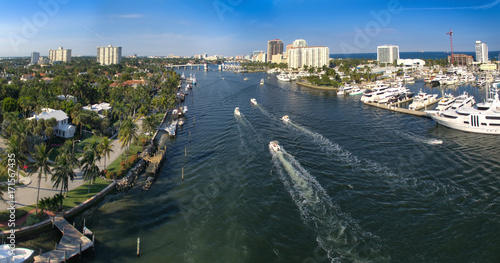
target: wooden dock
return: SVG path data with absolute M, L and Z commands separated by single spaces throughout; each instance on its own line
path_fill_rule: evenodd
M 393 104 L 387 104 L 369 103 L 364 103 L 364 104 L 379 108 L 388 110 L 400 113 L 402 113 L 417 116 L 430 118 L 425 112 L 416 110 L 412 110 L 398 107 Z
M 54 263 L 65 262 L 76 255 L 81 254 L 85 250 L 93 246 L 93 241 L 88 238 L 76 229 L 70 224 L 62 217 L 53 217 L 53 223 L 63 234 L 63 235 L 60 241 L 57 245 L 55 250 L 50 251 L 34 257 L 34 263 L 43 262 Z

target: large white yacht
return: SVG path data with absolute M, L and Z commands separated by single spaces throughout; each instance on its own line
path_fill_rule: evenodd
M 426 106 L 433 102 L 437 98 L 438 94 L 428 94 L 424 92 L 420 91 L 417 96 L 416 95 L 413 101 L 409 106 L 409 109 L 412 110 L 418 110 L 418 109 Z
M 448 76 L 447 76 L 440 71 L 438 75 L 437 75 L 432 79 L 431 84 L 436 85 L 443 85 L 447 84 L 448 80 Z
M 453 103 L 454 103 L 456 99 L 457 98 L 450 94 L 444 94 L 444 95 L 443 99 L 440 100 L 436 109 L 442 111 L 446 110 L 451 107 Z
M 282 74 L 277 75 L 277 79 L 281 81 L 290 82 L 291 80 L 290 76 L 287 74 L 282 73 Z
M 395 96 L 399 96 L 401 94 L 406 93 L 410 90 L 405 87 L 403 87 L 400 83 L 400 85 L 395 87 L 391 87 L 388 89 L 386 89 L 384 93 L 379 95 L 375 98 L 373 100 L 374 102 L 381 103 L 387 103 L 389 99 L 390 99 Z
M 476 107 L 464 107 L 456 109 L 449 109 L 445 111 L 426 111 L 427 114 L 439 124 L 451 128 L 467 132 L 487 134 L 500 134 L 500 102 L 498 92 L 498 84 L 493 86 L 490 91 L 489 98 L 483 102 L 478 103 Z
M 459 95 L 451 106 L 451 109 L 456 110 L 463 107 L 471 107 L 475 104 L 475 100 L 473 96 L 472 95 L 468 95 L 465 91 L 462 95 Z
M 364 93 L 360 100 L 363 102 L 367 103 L 374 102 L 374 100 L 378 98 L 379 95 L 384 94 L 389 87 L 388 85 L 381 82 L 377 81 L 376 85 L 371 91 L 367 92 Z

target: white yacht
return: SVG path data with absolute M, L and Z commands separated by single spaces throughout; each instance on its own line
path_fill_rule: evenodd
M 459 95 L 451 106 L 451 109 L 456 110 L 463 107 L 471 107 L 475 104 L 475 100 L 473 96 L 472 95 L 468 95 L 465 91 L 462 95 Z
M 281 118 L 281 120 L 286 123 L 287 123 L 291 120 L 290 119 L 288 115 L 286 115 Z
M 257 105 L 258 104 L 255 98 L 251 98 L 253 99 L 250 99 L 252 105 Z
M 282 151 L 282 150 L 281 146 L 280 146 L 278 141 L 271 141 L 269 144 L 269 148 L 270 150 L 273 154 Z
M 367 89 L 362 89 L 356 86 L 356 87 L 352 89 L 349 93 L 350 96 L 352 96 L 364 94 L 364 93 L 366 90 Z
M 375 100 L 379 95 L 384 94 L 387 89 L 389 89 L 389 87 L 388 85 L 381 82 L 377 82 L 376 85 L 371 91 L 367 92 L 364 93 L 360 100 L 363 102 L 367 103 L 374 102 L 374 98 Z
M 260 84 L 260 85 L 264 85 L 264 79 L 261 79 Z
M 345 83 L 344 86 L 340 87 L 337 92 L 337 95 L 341 95 L 348 94 L 351 90 L 354 87 L 347 83 Z
M 289 75 L 287 74 L 282 73 L 282 74 L 277 75 L 277 79 L 281 81 L 288 82 L 292 81 L 291 80 Z
M 16 248 L 12 249 L 9 245 L 5 244 L 0 246 L 0 262 L 6 262 L 19 263 L 24 262 L 31 257 L 31 256 L 34 252 L 34 250 L 32 250 L 24 248 Z
M 456 99 L 453 95 L 449 94 L 444 94 L 444 95 L 443 99 L 440 100 L 436 109 L 440 111 L 442 111 L 446 110 L 451 107 L 453 103 L 454 103 Z
M 416 95 L 413 101 L 409 106 L 409 109 L 412 110 L 416 110 L 418 109 L 426 106 L 433 102 L 437 98 L 438 94 L 428 94 L 424 92 L 420 91 L 417 96 Z
M 399 85 L 395 87 L 391 87 L 385 90 L 385 92 L 376 96 L 377 97 L 373 98 L 373 101 L 379 103 L 387 103 L 389 99 L 395 96 L 397 96 L 403 93 L 407 93 L 409 90 L 405 87 L 402 86 L 400 82 Z
M 415 78 L 410 76 L 405 73 L 403 77 L 403 81 L 406 83 L 413 83 L 415 82 Z
M 493 86 L 490 91 L 490 96 L 493 96 L 482 103 L 478 103 L 476 107 L 464 107 L 456 109 L 449 109 L 445 111 L 426 111 L 427 114 L 439 124 L 451 128 L 467 132 L 487 134 L 500 134 L 500 102 L 498 92 L 498 86 Z
M 236 107 L 234 111 L 234 114 L 238 116 L 240 116 L 241 115 L 239 107 Z
M 437 75 L 432 79 L 431 84 L 436 85 L 443 85 L 447 84 L 448 80 L 448 77 L 441 72 L 443 71 L 440 71 L 438 75 Z

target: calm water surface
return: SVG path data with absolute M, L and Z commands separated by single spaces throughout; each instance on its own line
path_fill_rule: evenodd
M 194 72 L 199 82 L 185 102 L 189 109 L 187 122 L 176 139 L 167 142 L 168 155 L 158 179 L 148 193 L 135 189 L 106 197 L 106 201 L 82 215 L 96 235 L 96 252 L 85 257 L 82 262 L 500 262 L 500 210 L 499 201 L 500 173 L 500 154 L 499 137 L 465 133 L 438 126 L 430 119 L 399 114 L 363 105 L 357 96 L 338 97 L 335 92 L 311 90 L 292 83 L 278 82 L 274 76 L 261 73 L 243 75 L 226 72 L 184 71 L 188 74 Z M 470 86 L 446 90 L 457 95 L 464 91 L 474 94 L 479 102 L 484 98 L 484 91 Z M 270 140 L 278 140 L 285 151 L 273 156 L 267 148 Z M 408 88 L 442 94 L 442 89 L 424 86 L 421 81 Z M 135 257 L 137 236 L 141 238 L 141 257 Z M 291 122 L 285 125 L 279 118 L 289 114 Z M 431 139 L 444 140 L 442 145 L 431 145 Z M 234 115 L 235 106 L 241 107 L 241 118 Z M 257 98 L 258 106 L 251 106 L 250 98 Z M 265 78 L 265 86 L 259 86 L 260 78 Z M 185 179 L 181 180 L 182 166 Z

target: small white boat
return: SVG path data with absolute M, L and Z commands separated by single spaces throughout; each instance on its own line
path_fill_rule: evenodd
M 178 121 L 178 126 L 180 127 L 184 125 L 185 123 L 185 119 L 184 118 L 180 118 Z
M 281 118 L 281 120 L 286 123 L 287 123 L 291 120 L 290 119 L 288 115 L 286 115 Z
M 23 248 L 17 248 L 12 249 L 9 245 L 5 244 L 0 246 L 0 262 L 7 262 L 20 263 L 25 261 L 30 258 L 34 251 L 29 249 Z
M 349 94 L 351 96 L 365 94 L 363 93 L 367 90 L 366 89 L 362 89 L 358 87 L 354 87 Z
M 429 143 L 434 144 L 441 144 L 444 142 L 442 140 L 434 139 Z
M 240 111 L 239 107 L 236 107 L 234 111 L 234 114 L 238 116 L 240 116 Z
M 248 79 L 248 77 L 246 77 L 242 80 L 247 81 Z
M 278 141 L 271 141 L 269 144 L 269 149 L 270 149 L 272 153 L 276 153 L 281 151 L 282 150 L 280 145 Z
M 253 99 L 250 99 L 252 105 L 257 105 L 258 104 L 255 98 L 251 98 Z
M 261 79 L 260 84 L 260 85 L 264 85 L 264 79 Z

